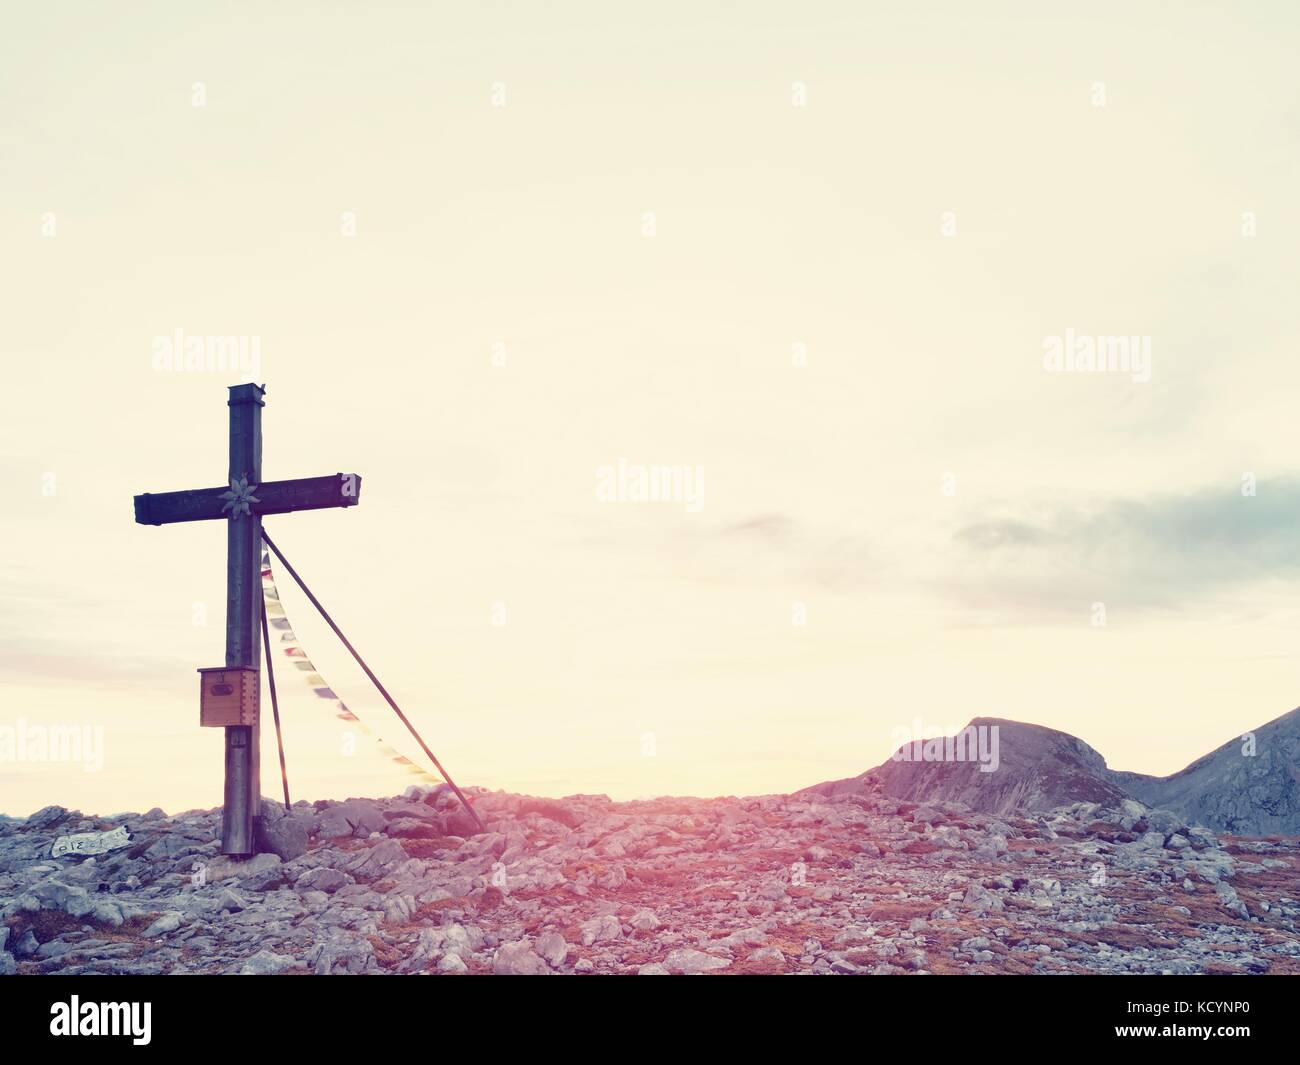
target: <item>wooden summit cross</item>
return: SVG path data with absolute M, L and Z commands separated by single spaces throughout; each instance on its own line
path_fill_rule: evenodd
M 135 520 L 139 524 L 156 525 L 201 520 L 226 519 L 228 528 L 226 668 L 255 670 L 260 683 L 261 516 L 310 509 L 352 506 L 358 504 L 361 478 L 353 473 L 269 482 L 261 481 L 263 385 L 243 384 L 229 387 L 229 486 L 134 496 Z M 222 854 L 246 856 L 255 852 L 260 816 L 260 749 L 258 724 L 225 726 L 225 752 Z

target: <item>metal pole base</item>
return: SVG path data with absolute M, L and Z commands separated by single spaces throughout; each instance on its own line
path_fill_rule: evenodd
M 252 728 L 248 726 L 230 726 L 225 729 L 225 780 L 221 854 L 232 856 L 248 856 L 255 853 L 255 814 L 250 798 L 250 786 L 253 771 Z

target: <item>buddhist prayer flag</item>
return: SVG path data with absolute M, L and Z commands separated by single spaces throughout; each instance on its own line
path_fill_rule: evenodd
M 374 740 L 380 756 L 399 767 L 404 773 L 420 777 L 436 783 L 440 779 L 421 767 L 395 749 L 362 720 L 352 713 L 317 671 L 301 646 L 282 647 L 283 656 L 290 660 L 317 697 L 333 703 L 336 717 L 354 724 Z M 284 611 L 274 581 L 269 551 L 263 550 L 261 569 L 262 590 L 269 624 L 281 632 L 281 643 L 298 645 L 299 641 Z

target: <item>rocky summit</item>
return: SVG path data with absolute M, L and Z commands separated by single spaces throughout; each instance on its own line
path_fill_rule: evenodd
M 878 785 L 890 797 L 912 800 L 956 801 L 989 813 L 1007 813 L 1013 811 L 1041 812 L 1077 801 L 1112 806 L 1131 796 L 1108 776 L 1105 759 L 1085 742 L 1066 733 L 1036 725 L 995 718 L 974 718 L 966 728 L 976 739 L 955 757 L 951 746 L 940 739 L 904 745 L 891 759 L 862 776 L 815 786 L 808 791 L 828 795 L 850 793 Z M 989 757 L 979 760 L 979 740 L 983 741 Z
M 1128 797 L 1109 805 L 1081 801 L 1040 814 L 981 812 L 951 798 L 916 802 L 889 796 L 875 779 L 835 794 L 614 802 L 600 795 L 549 799 L 469 789 L 488 831 L 480 833 L 446 790 L 413 788 L 401 797 L 280 805 L 264 799 L 263 853 L 242 861 L 219 856 L 220 811 L 90 817 L 56 807 L 0 824 L 0 973 L 452 974 L 601 974 L 1300 973 L 1300 850 L 1294 837 L 1229 837 Z M 100 854 L 51 856 L 56 839 L 127 826 L 129 842 Z
M 1176 774 L 1166 777 L 1117 772 L 1109 775 L 1116 784 L 1144 802 L 1174 810 L 1181 815 L 1226 831 L 1245 835 L 1300 834 L 1300 708 L 1289 713 L 1221 746 Z
M 938 737 L 901 746 L 889 760 L 857 777 L 823 783 L 804 790 L 803 795 L 838 796 L 880 790 L 887 796 L 914 801 L 956 801 L 986 813 L 1040 813 L 1077 802 L 1089 802 L 1113 809 L 1127 798 L 1168 810 L 1187 821 L 1235 835 L 1300 834 L 1300 709 L 1296 709 L 1227 743 L 1174 775 L 1163 777 L 1111 770 L 1102 755 L 1078 737 L 1042 726 L 996 718 L 974 718 L 962 733 L 963 744 L 954 746 L 954 737 Z

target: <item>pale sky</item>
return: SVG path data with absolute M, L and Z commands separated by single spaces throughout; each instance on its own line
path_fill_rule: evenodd
M 1118 768 L 1164 774 L 1297 705 L 1300 485 L 1296 444 L 1300 18 L 1292 4 L 657 3 L 405 4 L 36 5 L 9 14 L 0 46 L 0 346 L 7 396 L 1 429 L 0 726 L 102 726 L 103 764 L 0 763 L 0 811 L 22 815 L 51 802 L 98 812 L 219 805 L 222 732 L 198 727 L 196 668 L 224 662 L 225 531 L 217 523 L 135 526 L 133 494 L 221 484 L 226 472 L 226 388 L 239 373 L 155 370 L 155 336 L 239 335 L 260 338 L 267 480 L 354 470 L 365 478 L 359 507 L 267 518 L 267 527 L 461 783 L 551 795 L 749 794 L 783 791 L 861 772 L 889 756 L 900 728 L 959 726 L 978 715 L 1024 719 L 1080 735 Z M 282 708 L 295 799 L 395 793 L 408 782 L 368 755 L 342 756 L 339 723 L 284 678 Z M 1066 334 L 1149 337 L 1152 376 L 1047 372 L 1044 340 Z M 618 462 L 703 468 L 703 507 L 597 499 L 597 470 Z M 283 578 L 285 606 L 324 675 L 360 715 L 400 742 L 386 707 Z M 279 795 L 269 711 L 265 717 L 263 794 Z

